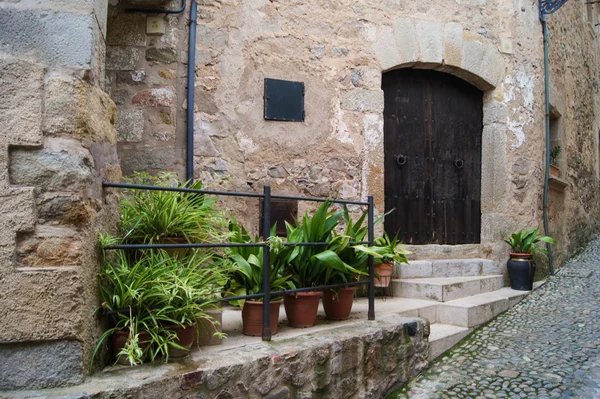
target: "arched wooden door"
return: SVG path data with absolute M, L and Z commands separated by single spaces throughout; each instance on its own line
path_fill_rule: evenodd
M 382 86 L 385 96 L 384 121 L 385 171 L 385 211 L 396 208 L 385 220 L 385 230 L 391 236 L 397 233 L 403 242 L 411 244 L 464 244 L 480 242 L 481 210 L 480 206 L 481 180 L 482 98 L 483 93 L 472 85 L 451 75 L 429 70 L 401 69 L 383 73 Z

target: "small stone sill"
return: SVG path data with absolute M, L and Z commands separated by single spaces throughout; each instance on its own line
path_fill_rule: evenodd
M 554 190 L 562 193 L 569 184 L 566 180 L 554 176 L 550 176 L 549 179 L 549 187 Z

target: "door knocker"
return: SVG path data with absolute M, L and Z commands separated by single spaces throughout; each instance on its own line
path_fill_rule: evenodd
M 395 156 L 396 161 L 399 166 L 403 166 L 405 165 L 407 161 L 407 157 L 401 154 L 399 154 Z

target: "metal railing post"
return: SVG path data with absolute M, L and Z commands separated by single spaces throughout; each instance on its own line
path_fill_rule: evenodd
M 369 255 L 368 259 L 369 269 L 369 287 L 368 310 L 368 320 L 375 320 L 374 299 L 375 295 L 374 278 L 374 260 L 373 256 Z M 369 246 L 374 246 L 374 201 L 373 196 L 368 196 L 368 240 Z
M 271 341 L 272 332 L 270 326 L 270 302 L 271 298 L 270 287 L 270 248 L 266 243 L 263 247 L 263 290 L 264 294 L 263 301 L 263 324 L 262 341 Z M 264 186 L 263 211 L 263 240 L 266 242 L 270 236 L 271 195 L 271 190 L 269 185 Z

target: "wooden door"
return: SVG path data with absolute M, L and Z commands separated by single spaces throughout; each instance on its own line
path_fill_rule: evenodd
M 451 75 L 428 70 L 398 69 L 383 74 L 382 86 L 385 96 L 384 120 L 385 174 L 385 211 L 396 208 L 385 220 L 385 230 L 391 237 L 397 233 L 403 242 L 411 244 L 463 244 L 480 242 L 480 222 L 482 107 L 482 92 L 464 81 Z

